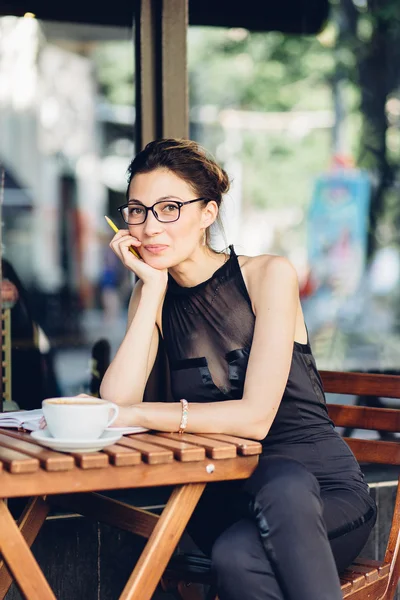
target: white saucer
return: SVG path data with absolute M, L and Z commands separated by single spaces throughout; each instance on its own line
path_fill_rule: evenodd
M 51 449 L 63 452 L 95 452 L 113 444 L 122 437 L 122 433 L 118 431 L 112 432 L 114 431 L 106 430 L 98 439 L 84 440 L 78 440 L 54 438 L 50 433 L 47 428 L 31 432 L 31 436 L 37 441 Z
M 146 432 L 150 430 L 146 428 L 139 426 L 137 426 L 115 427 L 111 425 L 110 427 L 106 428 L 106 430 L 104 431 L 111 432 L 118 432 L 122 435 L 127 435 Z

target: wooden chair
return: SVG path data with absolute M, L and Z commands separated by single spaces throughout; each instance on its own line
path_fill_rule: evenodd
M 383 561 L 378 561 L 359 558 L 341 575 L 342 593 L 345 600 L 393 600 L 400 575 L 400 477 L 399 480 L 391 528 Z M 201 600 L 197 584 L 211 586 L 206 600 L 218 600 L 210 570 L 210 561 L 205 557 L 193 555 L 179 555 L 171 561 L 164 575 L 163 582 L 164 589 L 175 594 L 178 600 Z M 390 397 L 400 399 L 400 376 L 322 371 L 321 375 L 326 393 Z M 393 409 L 328 404 L 329 414 L 337 427 L 349 427 L 353 429 L 376 430 L 395 434 L 400 432 L 400 411 Z M 361 464 L 370 463 L 389 465 L 400 465 L 400 443 L 396 441 L 344 438 Z
M 357 406 L 364 406 L 376 408 L 400 408 L 400 406 L 387 405 L 384 397 L 363 394 L 356 396 L 353 404 Z M 361 373 L 388 375 L 400 375 L 400 369 L 367 369 Z M 377 430 L 378 435 L 384 440 L 389 441 L 396 439 L 396 435 L 392 433 Z M 351 437 L 355 428 L 351 427 L 345 427 L 342 433 L 343 437 Z

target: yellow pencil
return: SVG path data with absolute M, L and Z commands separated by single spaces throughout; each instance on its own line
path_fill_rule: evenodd
M 108 216 L 105 216 L 106 221 L 116 234 L 119 230 L 118 228 L 115 224 Z M 132 254 L 134 254 L 138 259 L 142 259 L 134 248 L 131 245 L 129 249 Z

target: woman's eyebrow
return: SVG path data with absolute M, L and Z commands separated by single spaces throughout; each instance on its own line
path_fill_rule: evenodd
M 173 199 L 175 200 L 179 200 L 181 199 L 176 196 L 172 195 L 165 195 L 167 196 L 160 197 L 160 198 L 156 200 L 156 202 Z M 128 200 L 128 204 L 135 203 L 141 204 L 141 205 L 145 206 L 145 204 L 141 201 L 137 199 L 133 198 L 131 198 Z

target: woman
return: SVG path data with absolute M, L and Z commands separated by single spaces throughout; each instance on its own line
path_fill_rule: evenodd
M 232 246 L 229 253 L 217 253 L 209 247 L 209 227 L 216 221 L 223 197 L 230 185 L 226 173 L 193 141 L 169 139 L 151 142 L 130 164 L 127 203 L 119 209 L 129 229 L 117 232 L 110 245 L 125 266 L 138 276 L 129 307 L 128 328 L 124 339 L 102 382 L 101 395 L 121 406 L 118 426 L 137 425 L 168 432 L 222 433 L 262 440 L 263 453 L 256 471 L 247 481 L 208 485 L 188 528 L 201 548 L 211 554 L 221 600 L 342 600 L 338 573 L 359 554 L 375 521 L 376 510 L 355 458 L 334 429 L 328 416 L 321 381 L 313 359 L 299 299 L 297 277 L 292 265 L 284 258 L 266 255 L 254 257 L 237 256 Z M 159 333 L 164 339 L 170 366 L 173 403 L 142 403 L 145 386 L 157 353 Z M 142 261 L 128 250 L 132 246 L 139 251 Z

